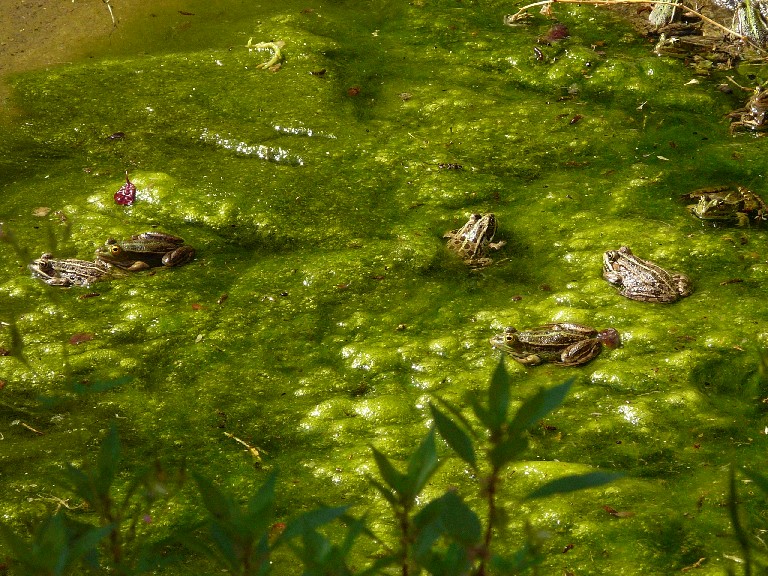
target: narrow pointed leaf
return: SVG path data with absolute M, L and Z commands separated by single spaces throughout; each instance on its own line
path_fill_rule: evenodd
M 445 505 L 442 511 L 442 519 L 446 534 L 467 547 L 472 547 L 480 541 L 482 531 L 482 527 L 479 518 L 455 492 L 449 491 L 443 497 Z
M 510 380 L 504 364 L 504 357 L 501 356 L 498 364 L 492 376 L 488 392 L 488 413 L 490 428 L 495 431 L 500 429 L 502 425 L 506 423 L 510 399 Z
M 272 471 L 265 481 L 254 496 L 248 501 L 248 517 L 253 518 L 263 514 L 270 510 L 274 504 L 275 500 L 275 488 L 277 473 Z
M 528 447 L 528 441 L 527 436 L 521 435 L 508 437 L 491 448 L 489 455 L 492 464 L 498 471 L 511 462 L 515 461 Z
M 478 420 L 489 430 L 495 430 L 492 418 L 489 412 L 480 402 L 476 396 L 472 396 L 469 401 L 473 411 Z
M 434 398 L 440 406 L 449 412 L 461 426 L 463 426 L 465 430 L 472 438 L 477 439 L 480 437 L 477 432 L 473 429 L 472 425 L 459 408 L 446 400 L 436 395 L 435 394 Z M 474 392 L 467 395 L 470 398 L 474 396 Z
M 406 478 L 406 497 L 412 500 L 418 496 L 431 476 L 436 471 L 438 464 L 436 445 L 434 435 L 434 429 L 431 429 L 409 460 L 407 477 Z
M 530 493 L 525 498 L 526 500 L 544 497 L 556 494 L 562 494 L 584 489 L 598 487 L 616 480 L 623 474 L 607 472 L 592 472 L 587 474 L 577 475 L 571 475 L 551 481 L 547 483 Z
M 540 389 L 535 395 L 523 402 L 511 422 L 509 428 L 510 432 L 521 432 L 529 429 L 545 416 L 560 405 L 568 393 L 575 379 L 571 378 L 564 383 L 549 389 Z
M 120 443 L 116 426 L 112 424 L 107 435 L 103 441 L 97 457 L 96 470 L 96 475 L 94 479 L 95 486 L 98 496 L 102 498 L 108 496 L 109 490 L 116 475 L 120 456 Z
M 394 492 L 400 496 L 404 494 L 407 488 L 405 475 L 397 471 L 392 465 L 387 457 L 372 446 L 371 448 L 380 473 L 385 482 Z
M 217 520 L 228 523 L 233 521 L 237 515 L 234 510 L 235 506 L 231 499 L 205 477 L 197 473 L 193 473 L 193 477 L 197 485 L 204 504 L 211 516 Z
M 430 403 L 430 409 L 438 431 L 443 438 L 448 444 L 459 456 L 463 460 L 469 464 L 473 469 L 477 469 L 474 448 L 471 439 L 464 430 L 457 425 L 454 421 L 444 414 L 436 407 Z
M 392 506 L 396 506 L 399 503 L 396 494 L 392 491 L 379 482 L 373 479 L 369 479 L 369 481 L 382 495 Z
M 340 507 L 324 507 L 312 510 L 302 514 L 289 522 L 281 534 L 279 540 L 282 541 L 290 539 L 300 535 L 304 535 L 314 531 L 319 527 L 335 520 L 343 515 L 347 510 L 349 506 L 342 506 Z

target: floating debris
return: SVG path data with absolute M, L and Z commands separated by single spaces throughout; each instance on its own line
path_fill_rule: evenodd
M 114 195 L 115 202 L 120 205 L 131 205 L 134 203 L 136 195 L 136 186 L 128 179 L 128 173 L 126 170 L 126 181 Z

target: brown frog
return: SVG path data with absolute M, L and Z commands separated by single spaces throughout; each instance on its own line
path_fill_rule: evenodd
M 534 366 L 546 361 L 564 366 L 576 366 L 585 364 L 593 359 L 601 352 L 603 346 L 618 347 L 620 340 L 618 332 L 612 328 L 599 331 L 585 325 L 574 323 L 552 323 L 527 330 L 519 331 L 512 327 L 506 328 L 504 332 L 491 338 L 491 345 L 508 353 L 517 361 L 527 366 Z
M 692 293 L 693 289 L 691 282 L 687 276 L 677 273 L 671 273 L 652 262 L 640 258 L 634 255 L 629 247 L 623 246 L 616 250 L 605 251 L 603 258 L 603 277 L 609 282 L 619 288 L 619 294 L 634 300 L 649 302 L 673 302 Z
M 497 221 L 495 215 L 491 213 L 484 214 L 473 214 L 461 228 L 447 232 L 443 237 L 448 240 L 447 245 L 448 249 L 457 254 L 470 268 L 481 268 L 491 264 L 493 260 L 487 256 L 490 250 L 497 250 L 507 243 L 504 241 L 492 242 L 497 229 Z

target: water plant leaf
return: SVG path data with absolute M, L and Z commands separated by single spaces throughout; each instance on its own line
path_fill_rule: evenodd
M 476 395 L 469 398 L 470 404 L 475 415 L 480 422 L 489 430 L 494 430 L 493 419 L 488 409 L 482 405 Z
M 473 469 L 477 470 L 476 459 L 473 444 L 467 433 L 450 418 L 439 410 L 437 407 L 430 403 L 430 408 L 437 430 L 450 447 L 457 453 L 459 457 L 470 465 Z
M 528 438 L 521 434 L 520 435 L 510 436 L 493 445 L 489 453 L 490 460 L 495 469 L 499 470 L 509 463 L 517 459 L 519 455 L 525 451 L 528 447 Z
M 108 498 L 110 488 L 117 472 L 118 465 L 120 458 L 120 443 L 116 426 L 113 423 L 110 427 L 108 432 L 101 445 L 97 458 L 95 475 L 93 480 L 95 489 L 98 496 L 102 498 Z
M 510 399 L 510 379 L 506 369 L 503 356 L 501 356 L 495 369 L 491 379 L 488 391 L 488 421 L 490 430 L 498 430 L 502 425 L 506 423 Z
M 394 506 L 398 504 L 398 500 L 396 494 L 391 490 L 386 487 L 379 482 L 374 479 L 370 478 L 369 481 L 382 495 L 388 502 L 389 504 Z
M 387 457 L 382 453 L 378 451 L 375 447 L 371 447 L 379 472 L 388 487 L 398 495 L 402 496 L 406 491 L 406 476 L 395 469 Z
M 527 500 L 544 497 L 556 494 L 562 494 L 584 489 L 597 487 L 614 481 L 622 476 L 622 474 L 609 472 L 602 472 L 598 471 L 579 475 L 571 475 L 551 481 L 545 484 L 527 495 L 524 499 Z
M 342 506 L 340 507 L 321 507 L 302 514 L 290 521 L 283 531 L 275 545 L 279 542 L 293 538 L 302 535 L 306 535 L 314 531 L 319 527 L 330 522 L 344 515 L 349 506 Z
M 561 404 L 568 393 L 575 379 L 571 378 L 562 384 L 548 389 L 541 388 L 535 395 L 525 400 L 516 413 L 509 426 L 510 433 L 525 431 L 529 429 L 550 412 L 556 408 Z
M 437 454 L 434 429 L 431 429 L 409 460 L 405 484 L 406 488 L 405 495 L 409 500 L 415 499 L 422 490 L 428 480 L 436 470 L 439 463 Z
M 442 497 L 444 503 L 441 516 L 445 529 L 445 533 L 460 543 L 466 546 L 473 546 L 481 539 L 482 527 L 479 518 L 471 508 L 453 491 L 448 491 Z
M 254 522 L 256 518 L 266 513 L 271 510 L 275 502 L 275 490 L 277 471 L 272 471 L 254 496 L 249 499 L 247 510 L 247 516 L 249 521 Z
M 218 521 L 227 523 L 231 522 L 236 518 L 237 514 L 234 504 L 230 498 L 218 488 L 207 478 L 197 473 L 192 473 L 193 477 L 197 485 L 205 507 L 214 519 Z

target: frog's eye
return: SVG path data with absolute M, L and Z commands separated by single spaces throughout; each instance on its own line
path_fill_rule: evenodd
M 121 249 L 120 246 L 114 245 L 113 245 L 109 247 L 109 249 L 110 253 L 115 256 L 119 255 L 121 253 Z

